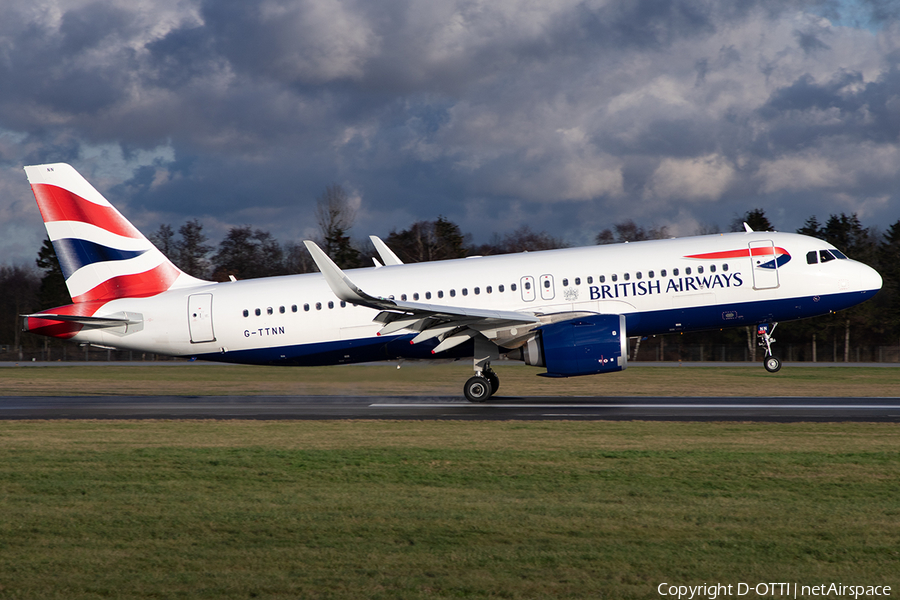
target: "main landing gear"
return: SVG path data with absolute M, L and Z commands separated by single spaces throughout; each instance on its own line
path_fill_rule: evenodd
M 490 366 L 491 360 L 499 360 L 499 352 L 497 346 L 482 336 L 477 336 L 475 340 L 473 362 L 475 375 L 467 380 L 464 386 L 464 395 L 471 402 L 485 402 L 499 389 L 500 383 L 499 378 Z
M 467 399 L 471 402 L 485 402 L 496 392 L 500 385 L 499 378 L 494 371 L 488 368 L 467 380 L 464 386 L 464 393 Z
M 782 365 L 781 361 L 773 355 L 771 346 L 776 340 L 771 335 L 778 323 L 769 324 L 765 323 L 758 326 L 758 344 L 766 349 L 766 355 L 764 361 L 764 367 L 768 372 L 773 373 L 779 371 Z

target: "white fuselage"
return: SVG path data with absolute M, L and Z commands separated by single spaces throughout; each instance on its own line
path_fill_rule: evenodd
M 748 232 L 390 266 L 346 271 L 349 278 L 370 295 L 446 306 L 515 311 L 539 315 L 576 312 L 626 315 L 627 336 L 730 327 L 811 317 L 852 306 L 872 296 L 882 286 L 879 274 L 864 264 L 844 258 L 809 264 L 807 254 L 832 248 L 823 241 L 795 234 Z M 379 311 L 340 301 L 319 273 L 210 284 L 168 291 L 150 298 L 126 298 L 109 301 L 95 315 L 126 313 L 140 316 L 140 327 L 82 329 L 72 339 L 98 345 L 211 360 L 259 364 L 311 365 L 428 356 L 433 345 L 409 345 L 410 332 L 400 331 L 382 338 L 376 335 L 382 325 L 372 321 Z M 770 255 L 750 255 L 748 248 L 770 248 Z

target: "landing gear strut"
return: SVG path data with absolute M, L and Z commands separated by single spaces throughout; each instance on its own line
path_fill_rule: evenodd
M 782 365 L 781 361 L 773 355 L 771 346 L 776 340 L 771 335 L 778 323 L 766 324 L 758 325 L 758 344 L 766 349 L 766 355 L 764 361 L 764 367 L 768 372 L 773 373 L 779 371 Z

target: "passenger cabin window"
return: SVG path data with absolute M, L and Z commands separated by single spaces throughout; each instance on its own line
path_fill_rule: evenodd
M 456 293 L 455 289 L 451 289 L 450 292 L 450 297 L 455 297 L 456 295 Z
M 280 306 L 279 309 L 279 313 L 281 314 L 285 314 L 286 310 L 284 306 Z
M 321 302 L 317 302 L 315 306 L 317 311 L 322 309 L 322 305 Z
M 254 311 L 256 316 L 260 316 L 261 314 L 261 309 L 257 308 L 256 307 L 255 311 Z
M 418 301 L 420 297 L 418 292 L 417 292 L 413 294 L 413 299 L 414 301 Z
M 598 281 L 599 279 L 599 283 L 605 283 L 606 278 L 605 275 L 600 275 Z
M 303 308 L 306 313 L 307 312 L 310 310 L 310 305 L 307 303 L 303 305 Z
M 267 310 L 267 314 L 271 315 L 275 312 L 274 311 L 272 307 L 268 307 Z
M 431 299 L 432 295 L 430 291 L 428 292 L 426 292 L 425 297 L 427 299 Z
M 291 309 L 293 313 L 297 313 L 298 311 L 298 306 L 296 305 L 292 305 Z
M 517 289 L 517 284 L 513 283 L 510 287 L 511 291 L 515 292 Z
M 442 290 L 439 290 L 437 293 L 437 297 L 439 298 L 443 298 L 444 294 Z
M 249 317 L 249 311 L 246 309 L 244 309 L 243 312 L 243 316 L 245 317 Z
M 328 303 L 328 307 L 329 309 L 333 309 L 334 307 L 334 303 L 333 301 L 329 301 Z
M 503 293 L 505 290 L 505 286 L 502 284 L 501 283 L 498 287 L 498 292 Z
M 713 274 L 714 273 L 716 272 L 716 265 L 712 265 L 710 266 L 710 270 Z
M 588 276 L 587 279 L 587 284 L 593 284 L 593 278 L 592 276 Z
M 565 288 L 566 285 L 567 287 L 569 283 L 567 278 L 565 278 L 562 280 L 562 284 Z M 549 288 L 549 280 L 545 280 L 545 282 L 544 283 L 546 288 Z

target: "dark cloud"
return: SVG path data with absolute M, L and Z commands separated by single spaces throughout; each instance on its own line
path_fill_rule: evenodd
M 63 6 L 57 16 L 22 6 L 7 9 L 0 25 L 0 163 L 11 169 L 29 163 L 65 160 L 97 177 L 97 185 L 149 223 L 201 217 L 220 227 L 248 224 L 297 237 L 310 225 L 315 197 L 335 181 L 362 198 L 358 234 L 407 228 L 411 221 L 445 215 L 481 240 L 524 224 L 588 243 L 599 229 L 626 218 L 685 234 L 717 213 L 724 227 L 732 216 L 761 205 L 778 211 L 779 228 L 797 227 L 814 210 L 853 211 L 884 221 L 899 219 L 895 160 L 900 160 L 900 30 L 894 1 L 862 0 L 856 3 L 766 0 L 729 3 L 695 0 L 624 0 L 550 3 L 365 0 L 199 0 L 193 3 L 152 1 L 139 6 L 120 0 Z M 19 174 L 0 180 L 0 189 L 28 192 Z

